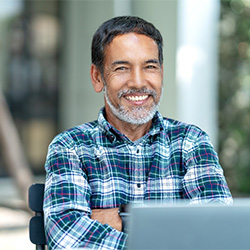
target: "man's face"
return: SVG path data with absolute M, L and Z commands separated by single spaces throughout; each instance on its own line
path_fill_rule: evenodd
M 107 117 L 114 115 L 121 121 L 132 124 L 142 124 L 146 123 L 152 119 L 158 107 L 162 90 L 162 84 L 163 76 L 162 67 L 159 62 L 158 53 L 158 48 L 156 42 L 152 39 L 144 35 L 133 33 L 124 34 L 116 36 L 110 44 L 106 48 L 104 54 L 104 62 L 103 79 L 105 86 L 105 97 Z

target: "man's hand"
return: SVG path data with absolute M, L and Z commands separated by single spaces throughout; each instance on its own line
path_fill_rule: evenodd
M 122 221 L 120 216 L 118 213 L 118 209 L 120 208 L 113 208 L 109 209 L 93 209 L 92 212 L 91 219 L 96 220 L 103 224 L 107 224 L 119 231 L 122 231 Z

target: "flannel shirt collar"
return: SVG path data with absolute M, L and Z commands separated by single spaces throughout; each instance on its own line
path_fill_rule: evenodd
M 106 117 L 105 111 L 105 107 L 103 107 L 100 111 L 99 113 L 98 120 L 99 127 L 103 130 L 104 134 L 105 132 L 112 143 L 113 141 L 122 139 L 120 140 L 131 142 L 127 137 L 114 127 L 106 120 L 105 115 Z M 154 137 L 158 135 L 164 128 L 164 121 L 162 115 L 157 111 L 153 118 L 151 127 L 150 129 L 145 136 L 148 137 Z

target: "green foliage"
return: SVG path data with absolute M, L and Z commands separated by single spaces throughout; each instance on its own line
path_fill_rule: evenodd
M 225 172 L 229 186 L 234 196 L 241 196 L 250 195 L 250 0 L 232 0 L 230 1 L 221 1 L 220 37 L 220 78 L 219 91 L 220 95 L 219 104 L 219 152 L 220 160 Z

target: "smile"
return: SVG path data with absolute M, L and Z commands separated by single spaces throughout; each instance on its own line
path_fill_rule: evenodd
M 148 95 L 142 95 L 138 96 L 125 96 L 125 99 L 132 101 L 142 101 L 147 99 L 148 97 Z

